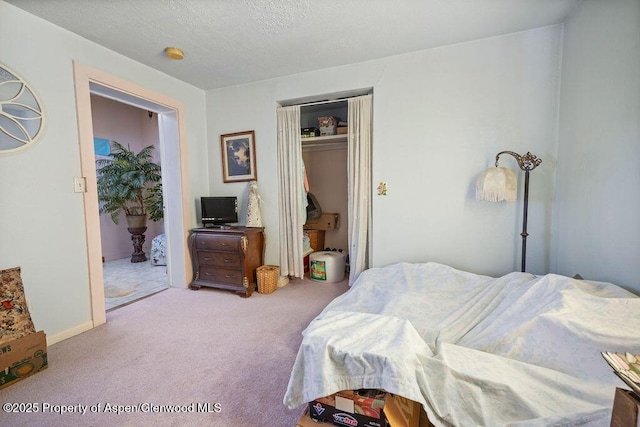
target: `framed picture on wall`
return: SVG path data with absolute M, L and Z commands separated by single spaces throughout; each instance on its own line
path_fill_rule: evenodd
M 234 182 L 251 181 L 257 179 L 255 148 L 255 131 L 247 131 L 221 135 L 221 147 L 223 178 L 223 182 L 227 183 Z

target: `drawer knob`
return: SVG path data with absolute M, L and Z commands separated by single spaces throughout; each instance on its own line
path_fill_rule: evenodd
M 232 278 L 236 277 L 235 275 L 231 274 L 227 274 L 226 277 L 228 278 Z

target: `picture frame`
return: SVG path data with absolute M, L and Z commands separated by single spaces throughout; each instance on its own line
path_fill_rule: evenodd
M 253 130 L 220 135 L 222 160 L 223 182 L 227 183 L 257 180 L 255 140 L 255 132 Z

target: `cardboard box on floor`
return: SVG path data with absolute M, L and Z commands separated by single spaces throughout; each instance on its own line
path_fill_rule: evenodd
M 296 427 L 314 427 L 333 426 L 333 423 L 329 423 L 319 422 L 312 419 L 308 416 L 308 407 L 305 412 L 299 419 L 296 424 Z M 428 419 L 425 412 L 421 410 L 420 405 L 416 403 L 418 406 L 418 410 L 420 411 L 418 427 L 435 427 Z M 405 427 L 401 423 L 400 426 Z M 395 427 L 398 425 L 393 425 Z
M 616 388 L 614 399 L 611 422 L 610 427 L 640 427 L 640 398 L 631 391 L 619 388 Z
M 43 330 L 11 341 L 0 344 L 0 390 L 23 379 L 47 368 L 48 364 L 47 359 L 47 351 L 46 336 Z
M 316 406 L 320 410 L 324 409 L 325 417 L 314 416 L 315 420 L 311 418 L 309 411 L 314 410 L 313 406 L 319 403 L 317 400 L 309 403 L 308 408 L 299 420 L 296 427 L 318 427 L 319 423 L 318 419 L 333 420 L 333 423 L 328 422 L 323 424 L 329 425 L 346 426 L 412 427 L 427 427 L 431 425 L 425 418 L 421 419 L 422 408 L 420 404 L 405 398 L 388 393 L 384 393 L 384 397 L 381 400 L 383 405 L 382 416 L 379 418 L 354 413 L 349 411 L 350 408 L 345 408 L 337 409 L 326 404 L 320 403 L 320 407 Z M 354 392 L 348 391 L 344 391 L 320 400 L 335 402 L 335 398 L 342 399 L 350 399 Z M 345 418 L 345 412 L 350 415 Z M 333 414 L 339 415 L 333 418 Z M 373 404 L 377 405 L 378 401 Z M 329 417 L 325 416 L 329 413 Z

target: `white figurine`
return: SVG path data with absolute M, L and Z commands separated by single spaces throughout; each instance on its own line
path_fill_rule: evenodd
M 256 180 L 250 182 L 249 186 L 248 199 L 247 213 L 246 224 L 247 227 L 262 227 L 262 222 L 260 208 L 260 204 L 261 200 L 258 193 L 257 182 Z

